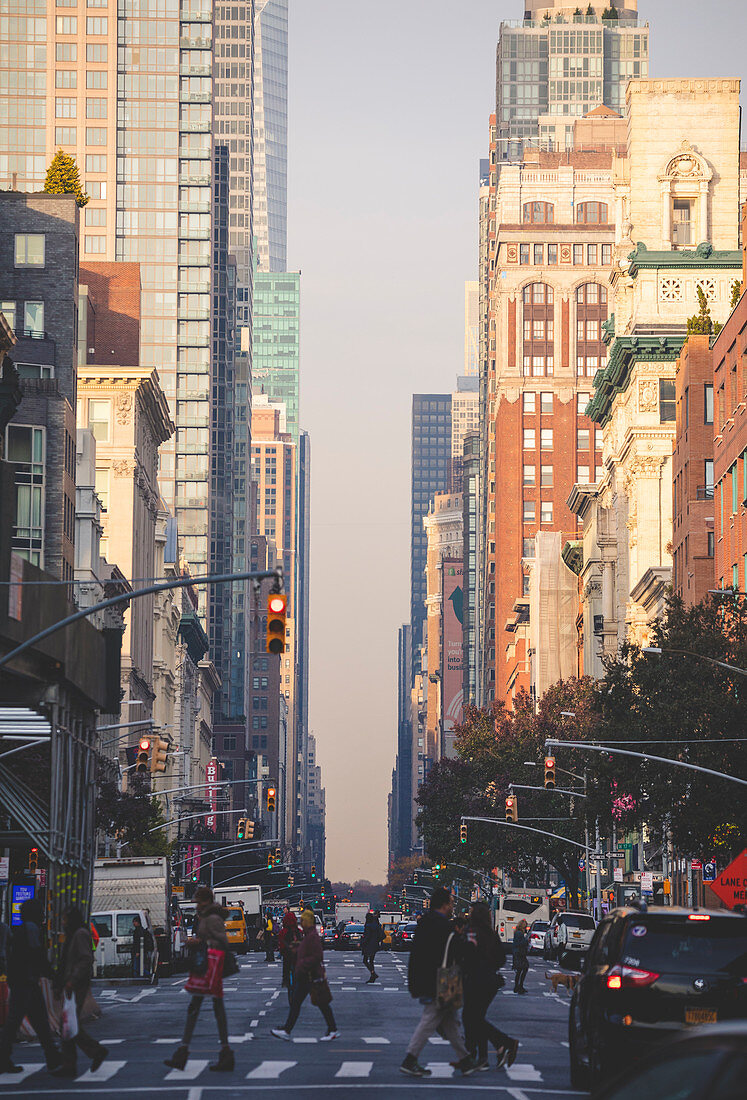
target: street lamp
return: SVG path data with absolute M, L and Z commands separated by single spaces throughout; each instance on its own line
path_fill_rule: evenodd
M 747 676 L 747 670 L 696 652 L 676 648 L 648 647 L 642 647 L 641 652 L 647 655 L 658 656 L 673 654 L 689 656 L 702 660 L 714 665 L 743 676 Z

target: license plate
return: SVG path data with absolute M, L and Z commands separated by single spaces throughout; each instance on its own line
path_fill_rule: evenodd
M 581 933 L 576 932 L 572 933 L 572 934 L 575 939 L 580 939 L 581 937 Z
M 717 1011 L 710 1009 L 686 1009 L 685 1014 L 685 1022 L 689 1024 L 697 1024 L 717 1022 Z
M 126 954 L 131 954 L 132 950 L 131 945 L 123 944 L 118 944 L 116 949 L 117 953 Z

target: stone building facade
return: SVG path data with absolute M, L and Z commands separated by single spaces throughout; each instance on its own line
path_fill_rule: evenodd
M 453 745 L 446 746 L 444 712 L 444 675 L 442 653 L 443 623 L 443 570 L 445 559 L 459 560 L 460 566 L 463 552 L 463 498 L 461 493 L 436 493 L 428 513 L 423 522 L 427 540 L 425 622 L 425 659 L 423 665 L 426 693 L 426 752 L 434 762 L 445 755 L 453 755 Z

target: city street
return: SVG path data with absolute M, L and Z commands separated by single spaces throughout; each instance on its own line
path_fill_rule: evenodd
M 17 1045 L 14 1060 L 24 1066 L 24 1077 L 0 1076 L 0 1091 L 3 1095 L 112 1097 L 161 1092 L 180 1100 L 205 1100 L 219 1096 L 336 1090 L 343 1095 L 395 1089 L 405 1097 L 436 1089 L 460 1095 L 469 1091 L 486 1092 L 521 1100 L 583 1095 L 570 1089 L 566 1037 L 568 996 L 564 990 L 554 996 L 544 978 L 545 963 L 534 958 L 527 981 L 528 996 L 513 995 L 509 971 L 507 985 L 496 998 L 489 1017 L 522 1042 L 516 1062 L 508 1069 L 485 1071 L 464 1079 L 450 1067 L 451 1049 L 442 1039 L 431 1040 L 420 1059 L 434 1074 L 430 1079 L 410 1081 L 398 1071 L 420 1008 L 408 995 L 406 983 L 408 955 L 385 952 L 376 958 L 380 980 L 370 987 L 358 952 L 332 953 L 325 956 L 340 1038 L 332 1043 L 318 1043 L 325 1030 L 320 1012 L 306 1001 L 291 1043 L 271 1037 L 269 1029 L 283 1024 L 287 1005 L 285 991 L 280 989 L 280 964 L 270 965 L 258 954 L 240 960 L 240 975 L 226 982 L 226 1007 L 237 1069 L 231 1074 L 211 1074 L 207 1065 L 217 1057 L 218 1043 L 211 1005 L 205 1001 L 185 1071 L 169 1070 L 162 1062 L 178 1044 L 187 1006 L 182 977 L 163 980 L 157 989 L 128 986 L 116 990 L 97 984 L 95 992 L 103 1014 L 89 1029 L 110 1048 L 109 1058 L 94 1075 L 86 1069 L 87 1061 L 79 1055 L 80 1074 L 76 1080 L 56 1080 L 46 1073 L 37 1044 Z

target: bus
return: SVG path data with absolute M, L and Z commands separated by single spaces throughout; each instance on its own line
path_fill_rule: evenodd
M 530 927 L 534 920 L 550 921 L 550 889 L 534 887 L 525 890 L 512 888 L 504 895 L 499 896 L 496 914 L 496 930 L 501 940 L 508 945 L 512 944 L 515 927 L 523 918 Z

